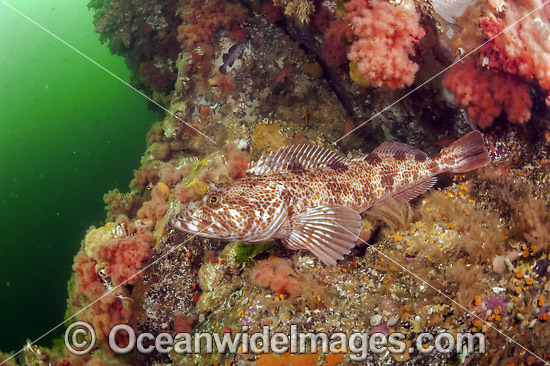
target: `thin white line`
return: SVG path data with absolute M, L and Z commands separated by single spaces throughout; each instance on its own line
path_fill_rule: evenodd
M 488 43 L 511 28 L 524 19 L 550 2 L 550 0 L 548 0 L 530 12 L 529 13 L 510 25 L 500 32 L 494 36 L 463 56 L 447 67 L 416 87 L 412 90 L 404 95 L 391 104 L 387 106 L 366 121 L 361 124 L 353 129 L 337 140 L 333 142 L 334 145 L 355 131 L 371 121 L 375 118 L 419 89 L 464 59 L 469 56 Z
M 91 62 L 139 94 L 166 112 L 173 117 L 185 124 L 204 137 L 214 143 L 215 141 L 188 123 L 184 121 L 173 113 L 157 102 L 130 84 L 125 81 L 115 74 L 71 45 L 32 19 L 3 0 L 1 2 L 37 26 L 55 38 L 59 41 Z
M 546 365 L 550 365 L 550 363 L 546 361 L 524 346 L 492 325 L 476 314 L 470 311 L 465 307 L 444 293 L 440 290 L 405 267 L 395 260 L 384 253 L 378 249 L 374 245 L 370 245 L 365 241 L 359 238 L 362 243 L 368 244 L 368 249 L 372 248 L 380 254 L 394 263 L 421 282 L 425 284 L 461 308 L 466 312 L 472 316 L 478 319 L 504 337 L 524 350 L 540 360 Z M 340 223 L 334 222 L 352 235 L 353 233 L 346 228 L 339 224 Z
M 77 312 L 70 317 L 66 319 L 33 341 L 28 343 L 27 342 L 27 346 L 21 349 L 0 363 L 0 366 L 7 362 L 16 356 L 23 351 L 29 346 L 34 344 L 61 326 L 65 324 L 67 320 L 71 320 L 72 319 L 85 310 L 90 307 L 103 298 L 123 285 L 130 280 L 149 268 L 172 252 L 188 242 L 207 229 L 214 224 L 210 224 L 196 234 L 190 237 L 186 240 L 170 249 L 164 254 L 146 266 L 135 273 L 131 276 L 115 287 L 109 290 L 101 296 Z

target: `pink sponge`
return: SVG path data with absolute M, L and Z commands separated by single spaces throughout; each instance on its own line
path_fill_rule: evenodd
M 177 316 L 174 322 L 174 331 L 178 333 L 187 333 L 191 334 L 194 326 L 198 319 L 199 318 L 195 315 L 190 317 L 184 315 L 181 315 Z

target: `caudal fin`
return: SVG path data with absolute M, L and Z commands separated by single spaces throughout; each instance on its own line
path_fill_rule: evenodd
M 485 143 L 481 134 L 479 131 L 472 131 L 450 145 L 444 149 L 436 159 L 441 167 L 441 171 L 449 171 L 455 173 L 463 173 L 483 167 L 490 163 L 491 160 L 485 147 Z

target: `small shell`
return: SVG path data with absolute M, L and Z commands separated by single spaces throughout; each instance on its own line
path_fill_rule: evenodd
M 380 314 L 376 314 L 370 318 L 370 324 L 373 326 L 377 326 L 381 323 L 382 317 Z
M 448 22 L 451 23 L 456 23 L 456 18 L 463 14 L 464 11 L 467 7 L 475 2 L 475 0 L 431 0 L 432 5 L 436 13 Z

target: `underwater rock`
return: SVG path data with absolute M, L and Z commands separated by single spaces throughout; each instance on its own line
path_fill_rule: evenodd
M 123 56 L 131 72 L 131 80 L 133 85 L 139 89 L 144 88 L 156 101 L 164 103 L 166 95 L 173 89 L 176 78 L 176 62 L 179 52 L 179 44 L 177 40 L 177 29 L 182 20 L 176 15 L 178 0 L 162 1 L 139 0 L 123 1 L 117 0 L 113 1 L 91 0 L 87 7 L 94 10 L 94 24 L 96 32 L 100 34 L 101 43 L 107 42 L 112 53 Z

